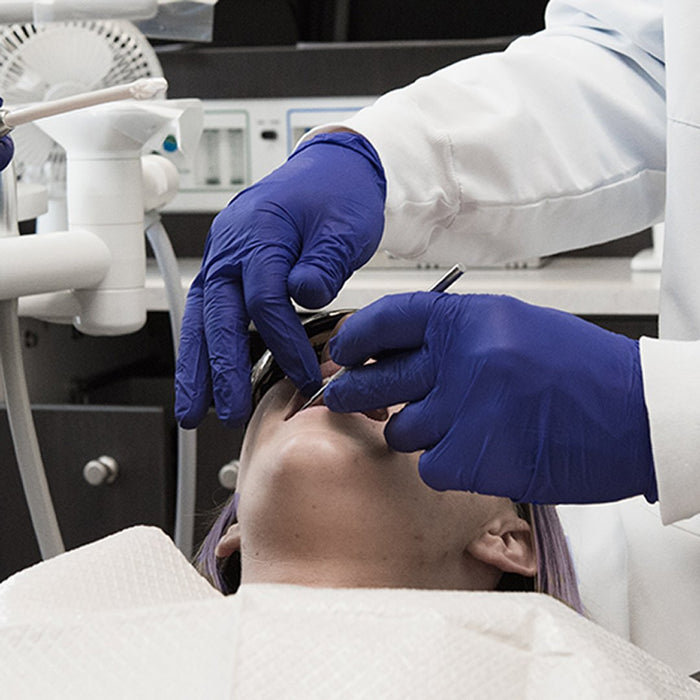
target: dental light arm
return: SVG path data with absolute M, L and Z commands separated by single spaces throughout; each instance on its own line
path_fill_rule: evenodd
M 102 335 L 116 335 L 138 330 L 146 320 L 145 283 L 144 209 L 156 209 L 177 191 L 176 168 L 162 157 L 141 157 L 142 150 L 173 133 L 185 152 L 201 134 L 202 116 L 201 103 L 196 100 L 156 101 L 145 105 L 132 101 L 42 119 L 41 127 L 67 150 L 69 231 L 17 236 L 15 208 L 6 206 L 6 216 L 15 221 L 0 236 L 0 304 L 4 305 L 1 317 L 16 325 L 18 296 L 30 302 L 31 315 L 50 320 L 70 321 L 83 332 Z M 51 501 L 29 409 L 20 354 L 2 346 L 3 359 L 15 357 L 14 370 L 4 370 L 8 395 L 23 397 L 24 407 L 16 424 L 26 428 L 12 434 L 19 463 L 30 463 L 22 478 L 36 535 L 44 559 L 64 550 Z M 191 548 L 194 493 L 195 443 L 194 436 L 182 445 L 179 469 L 176 542 L 187 554 Z M 127 97 L 145 97 L 166 87 L 162 78 L 127 86 Z M 52 105 L 61 110 L 84 106 L 89 100 L 116 100 L 113 89 Z M 183 299 L 171 301 L 171 313 L 178 317 L 174 335 L 178 335 Z M 163 229 L 156 227 L 156 257 L 164 259 Z M 182 295 L 182 289 L 171 283 L 172 296 Z M 169 264 L 172 277 L 178 277 L 172 259 Z M 14 193 L 14 183 L 11 177 L 7 186 Z M 11 332 L 1 333 L 11 340 Z

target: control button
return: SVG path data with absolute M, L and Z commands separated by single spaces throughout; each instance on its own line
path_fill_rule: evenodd
M 168 134 L 165 138 L 162 144 L 163 150 L 169 153 L 175 152 L 178 148 L 177 138 L 172 134 Z

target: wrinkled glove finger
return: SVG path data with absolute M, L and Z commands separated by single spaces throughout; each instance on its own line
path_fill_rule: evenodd
M 431 389 L 435 380 L 433 368 L 427 353 L 422 350 L 415 352 L 396 353 L 377 362 L 354 368 L 329 384 L 324 393 L 324 404 L 334 411 L 341 412 L 364 411 L 392 406 L 422 399 Z
M 244 270 L 245 285 L 244 289 L 246 306 L 251 318 L 266 345 L 281 368 L 305 396 L 310 396 L 321 384 L 319 361 L 297 314 L 288 297 L 287 282 L 291 262 L 277 249 L 261 249 L 257 254 L 251 256 Z
M 192 284 L 187 299 L 182 324 L 175 376 L 175 417 L 183 428 L 195 428 L 202 420 L 212 402 L 212 393 L 207 346 L 204 331 L 203 308 L 203 291 L 200 273 Z
M 450 428 L 449 422 L 444 420 L 441 414 L 439 403 L 435 401 L 434 393 L 430 393 L 426 397 L 419 401 L 407 404 L 403 409 L 392 416 L 385 429 L 385 435 L 387 442 L 394 450 L 404 452 L 412 452 L 429 449 L 438 443 Z
M 342 327 L 337 335 L 329 343 L 330 356 L 338 364 L 344 366 L 355 366 L 374 356 L 390 350 L 405 350 L 418 348 L 423 344 L 426 327 L 436 299 L 438 295 L 433 293 L 420 292 L 385 296 L 354 313 Z
M 249 340 L 249 321 L 240 284 L 226 277 L 216 277 L 206 281 L 204 291 L 204 328 L 211 372 L 213 397 L 218 416 L 228 426 L 239 426 L 249 417 L 251 402 Z

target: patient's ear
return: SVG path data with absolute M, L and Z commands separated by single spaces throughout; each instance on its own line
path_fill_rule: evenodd
M 530 577 L 535 575 L 537 571 L 537 564 L 532 529 L 526 521 L 512 513 L 498 516 L 489 522 L 485 530 L 467 545 L 467 550 L 471 556 L 504 572 L 515 573 Z
M 235 552 L 239 551 L 241 540 L 239 523 L 236 522 L 229 527 L 217 544 L 215 550 L 216 557 L 220 559 L 226 558 Z

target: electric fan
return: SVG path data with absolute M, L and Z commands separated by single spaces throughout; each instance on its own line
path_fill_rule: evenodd
M 75 21 L 40 24 L 25 23 L 0 26 L 0 95 L 8 107 L 60 98 L 101 88 L 128 83 L 142 77 L 162 77 L 162 70 L 154 50 L 144 35 L 129 21 L 79 20 Z M 33 123 L 16 128 L 12 135 L 16 145 L 15 164 L 18 180 L 42 185 L 48 188 L 49 206 L 48 213 L 39 218 L 37 225 L 39 231 L 61 230 L 66 228 L 65 197 L 65 151 Z

